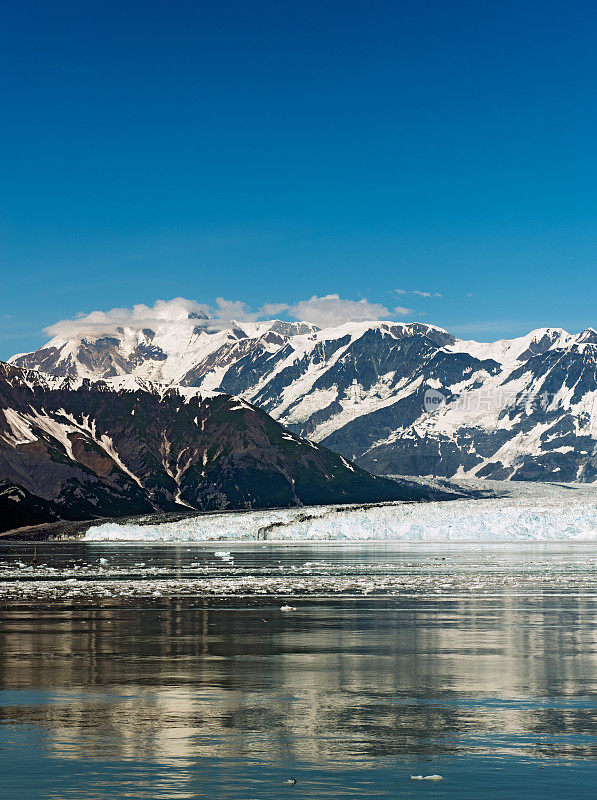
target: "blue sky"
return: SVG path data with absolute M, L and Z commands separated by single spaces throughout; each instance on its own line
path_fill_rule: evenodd
M 493 339 L 548 325 L 577 330 L 595 323 L 597 232 L 597 52 L 594 41 L 597 5 L 587 2 L 349 2 L 260 2 L 129 2 L 21 2 L 3 5 L 0 29 L 0 73 L 2 100 L 0 203 L 0 358 L 41 345 L 44 327 L 80 314 L 181 296 L 212 305 L 218 296 L 256 310 L 270 303 L 296 307 L 302 300 L 334 294 L 349 301 L 364 300 L 400 319 L 434 322 L 468 338 Z

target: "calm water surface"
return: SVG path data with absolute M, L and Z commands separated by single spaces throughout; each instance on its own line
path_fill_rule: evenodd
M 38 547 L 35 566 L 32 546 L 0 546 L 0 790 L 5 798 L 98 800 L 178 798 L 459 798 L 594 798 L 597 792 L 595 691 L 597 684 L 596 546 L 474 547 L 374 546 L 224 545 L 233 555 L 214 555 L 220 545 L 136 546 L 65 543 Z M 411 775 L 443 775 L 442 781 L 415 781 Z

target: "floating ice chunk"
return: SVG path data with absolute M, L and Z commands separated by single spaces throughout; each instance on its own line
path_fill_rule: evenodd
M 296 607 L 295 607 L 288 605 L 283 605 L 285 606 L 281 606 L 280 610 L 284 612 L 289 612 L 296 611 Z

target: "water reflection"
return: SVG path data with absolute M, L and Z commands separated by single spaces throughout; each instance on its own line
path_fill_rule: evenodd
M 118 758 L 178 757 L 212 748 L 215 736 L 224 755 L 235 756 L 248 753 L 315 760 L 408 753 L 426 753 L 474 747 L 481 734 L 508 733 L 533 750 L 549 748 L 540 736 L 590 734 L 591 709 L 573 699 L 590 695 L 596 671 L 595 627 L 579 623 L 591 611 L 583 601 L 568 599 L 565 606 L 515 610 L 506 602 L 455 604 L 454 608 L 360 607 L 349 603 L 304 607 L 290 616 L 273 607 L 225 609 L 215 607 L 111 610 L 7 611 L 2 614 L 0 677 L 4 689 L 33 687 L 51 692 L 46 702 L 1 710 L 2 718 L 42 727 L 51 734 L 48 746 L 77 755 L 77 749 Z M 584 746 L 570 743 L 576 753 Z
M 32 606 L 6 605 L 0 611 L 0 765 L 17 752 L 62 764 L 62 776 L 27 792 L 21 775 L 17 797 L 52 797 L 61 780 L 79 785 L 67 762 L 113 764 L 112 784 L 107 780 L 104 767 L 94 783 L 87 774 L 77 797 L 245 797 L 276 796 L 287 770 L 301 770 L 302 780 L 295 796 L 312 796 L 316 785 L 322 796 L 391 796 L 392 780 L 406 780 L 414 765 L 462 764 L 466 759 L 525 762 L 533 758 L 565 765 L 595 757 L 595 709 L 589 698 L 596 688 L 597 656 L 595 599 L 585 593 L 540 591 L 531 598 L 518 596 L 505 585 L 500 594 L 467 593 L 455 600 L 428 597 L 343 599 L 311 598 L 297 602 L 297 612 L 281 613 L 279 599 L 264 598 L 139 601 L 134 604 Z M 433 787 L 433 797 L 453 797 L 454 786 Z M 402 796 L 430 793 L 404 784 Z M 345 775 L 358 768 L 361 772 L 347 784 Z M 474 796 L 459 785 L 457 797 Z M 36 737 L 35 744 L 23 744 L 24 735 Z M 584 796 L 582 782 L 574 796 Z

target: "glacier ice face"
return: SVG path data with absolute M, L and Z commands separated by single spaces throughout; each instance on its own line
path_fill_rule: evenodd
M 270 541 L 305 540 L 363 541 L 370 540 L 416 542 L 486 541 L 491 542 L 526 541 L 585 541 L 597 539 L 597 486 L 582 486 L 516 485 L 508 484 L 508 494 L 500 498 L 412 503 L 385 504 L 367 507 L 346 506 L 298 508 L 252 512 L 208 514 L 164 524 L 120 524 L 111 522 L 89 528 L 85 537 L 87 541 L 155 541 L 266 540 Z

